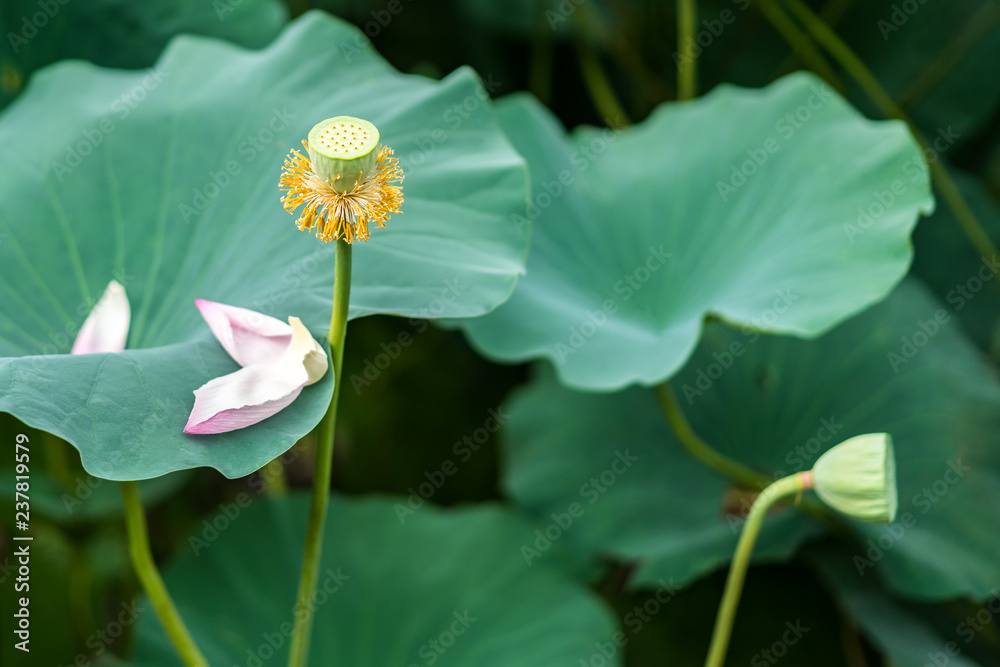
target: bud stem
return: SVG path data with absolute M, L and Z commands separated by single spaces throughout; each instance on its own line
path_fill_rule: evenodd
M 678 49 L 681 55 L 679 61 L 677 101 L 693 99 L 696 95 L 697 77 L 697 65 L 694 50 L 696 36 L 697 8 L 696 0 L 679 0 L 677 5 Z
M 657 386 L 656 392 L 668 421 L 677 438 L 689 453 L 708 467 L 722 473 L 741 486 L 753 489 L 762 489 L 771 481 L 769 477 L 713 449 L 696 434 L 685 416 L 669 383 L 665 382 Z
M 779 499 L 800 493 L 811 486 L 807 473 L 796 473 L 773 482 L 765 488 L 755 499 L 747 515 L 728 575 L 722 600 L 720 605 L 705 667 L 722 667 L 728 646 L 735 614 L 753 549 L 768 509 Z
M 133 566 L 142 586 L 149 598 L 155 612 L 173 646 L 187 667 L 208 667 L 208 663 L 196 645 L 173 602 L 156 567 L 150 548 L 146 521 L 137 482 L 132 481 L 124 481 L 120 483 L 123 499 L 128 543 Z

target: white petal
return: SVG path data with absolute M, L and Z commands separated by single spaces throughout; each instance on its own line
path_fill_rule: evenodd
M 298 318 L 290 317 L 291 339 L 280 359 L 272 363 L 247 366 L 231 374 L 214 379 L 195 391 L 196 400 L 184 432 L 194 434 L 203 434 L 227 432 L 255 424 L 285 408 L 298 396 L 304 386 L 315 383 L 323 377 L 328 367 L 326 354 Z
M 195 303 L 214 334 L 224 348 L 236 362 L 245 367 L 256 364 L 272 363 L 278 360 L 287 348 L 291 338 L 292 331 L 289 325 L 275 318 L 247 309 L 196 298 Z
M 184 429 L 185 433 L 202 434 L 227 432 L 255 424 L 273 415 L 291 403 L 305 385 L 307 378 L 305 370 L 301 365 L 296 369 L 273 364 L 264 364 L 243 368 L 231 374 L 213 379 L 194 392 L 196 398 L 193 410 Z
M 82 326 L 73 345 L 72 354 L 106 353 L 119 352 L 125 349 L 130 323 L 130 306 L 124 287 L 116 281 L 112 280 Z

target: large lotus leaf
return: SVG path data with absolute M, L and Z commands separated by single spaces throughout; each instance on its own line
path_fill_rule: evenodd
M 920 614 L 919 605 L 904 604 L 885 594 L 874 577 L 860 577 L 851 562 L 852 555 L 849 550 L 835 548 L 830 551 L 809 553 L 810 560 L 828 582 L 837 597 L 844 612 L 855 620 L 867 637 L 898 667 L 924 667 L 935 664 L 957 667 L 978 667 L 978 663 L 962 655 L 961 650 L 970 639 L 963 634 L 963 642 L 949 640 Z
M 528 273 L 510 300 L 488 316 L 462 323 L 474 344 L 490 357 L 509 361 L 543 357 L 553 360 L 562 381 L 573 387 L 607 391 L 635 383 L 650 385 L 668 378 L 681 367 L 696 345 L 703 320 L 710 313 L 741 326 L 812 338 L 885 296 L 906 272 L 911 258 L 909 236 L 919 213 L 932 210 L 925 167 L 913 141 L 902 123 L 867 121 L 812 76 L 795 73 L 760 91 L 721 86 L 699 101 L 661 106 L 643 123 L 618 134 L 589 128 L 565 138 L 555 119 L 528 97 L 516 97 L 498 107 L 502 126 L 531 165 L 533 201 L 528 211 L 537 215 Z
M 310 661 L 312 665 L 342 664 L 357 667 L 397 665 L 453 665 L 574 667 L 595 652 L 595 643 L 609 641 L 616 629 L 612 616 L 597 599 L 556 564 L 536 560 L 529 568 L 519 549 L 523 543 L 534 540 L 533 525 L 494 504 L 450 512 L 426 506 L 411 514 L 398 514 L 406 499 L 351 499 L 334 496 L 325 534 Z M 210 542 L 179 559 L 164 573 L 167 586 L 210 665 L 245 664 L 253 654 L 267 664 L 285 663 L 308 507 L 305 495 L 257 503 L 242 512 Z M 135 664 L 160 667 L 179 664 L 157 620 L 147 613 L 140 618 Z M 606 664 L 621 665 L 620 655 Z
M 278 0 L 249 0 L 210 2 L 192 2 L 180 0 L 88 0 L 81 2 L 62 0 L 6 0 L 0 8 L 0 33 L 5 37 L 0 44 L 0 108 L 6 105 L 20 90 L 33 71 L 62 59 L 84 59 L 107 67 L 138 68 L 151 66 L 170 37 L 183 32 L 218 37 L 247 47 L 258 48 L 264 46 L 277 35 L 286 19 L 287 11 Z
M 823 450 L 846 438 L 866 432 L 889 432 L 895 440 L 900 504 L 897 522 L 890 526 L 852 522 L 854 566 L 863 574 L 879 573 L 897 592 L 928 599 L 962 595 L 985 596 L 1000 583 L 995 554 L 1000 553 L 1000 451 L 995 440 L 1000 421 L 1000 387 L 950 314 L 917 283 L 903 283 L 888 300 L 814 341 L 740 333 L 718 324 L 707 328 L 701 346 L 672 384 L 697 433 L 726 454 L 774 478 L 810 467 Z M 586 496 L 583 484 L 599 470 L 612 464 L 617 452 L 627 450 L 638 460 L 612 483 L 567 535 L 588 553 L 608 552 L 640 561 L 640 580 L 688 576 L 728 559 L 733 541 L 721 539 L 728 526 L 721 510 L 726 484 L 689 459 L 664 424 L 651 391 L 636 388 L 610 396 L 573 393 L 548 381 L 531 386 L 514 400 L 506 441 L 506 487 L 515 499 L 533 513 L 547 516 Z M 775 534 L 789 550 L 800 533 L 793 525 L 775 526 Z
M 509 223 L 511 214 L 525 210 L 526 166 L 495 125 L 477 77 L 464 68 L 440 82 L 398 74 L 371 50 L 358 30 L 318 12 L 293 22 L 270 48 L 256 53 L 204 38 L 175 39 L 151 74 L 107 71 L 80 62 L 63 63 L 38 74 L 29 90 L 0 117 L 0 140 L 8 156 L 0 167 L 0 303 L 0 407 L 33 426 L 59 435 L 80 449 L 84 467 L 96 477 L 139 480 L 194 466 L 212 466 L 231 477 L 246 475 L 288 448 L 320 420 L 332 389 L 332 373 L 278 415 L 251 428 L 217 436 L 185 436 L 181 431 L 193 402 L 192 389 L 238 367 L 218 345 L 193 304 L 195 297 L 251 308 L 279 317 L 300 316 L 318 338 L 328 327 L 333 279 L 333 248 L 295 229 L 294 219 L 282 210 L 277 183 L 283 157 L 319 119 L 342 113 L 368 118 L 380 128 L 384 143 L 395 147 L 406 172 L 404 212 L 355 249 L 351 315 L 390 313 L 413 316 L 474 316 L 506 299 L 523 267 L 528 234 Z M 94 300 L 113 276 L 127 287 L 133 314 L 127 352 L 116 355 L 65 355 Z M 116 107 L 124 95 L 133 100 L 145 90 L 135 107 Z

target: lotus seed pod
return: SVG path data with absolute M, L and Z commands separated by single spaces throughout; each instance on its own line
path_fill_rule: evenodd
M 813 486 L 817 494 L 827 505 L 848 516 L 864 521 L 890 523 L 895 517 L 898 504 L 892 439 L 887 433 L 861 435 L 851 438 L 830 449 L 818 459 L 812 471 Z
M 315 170 L 334 190 L 343 193 L 348 193 L 373 172 L 376 164 L 380 136 L 376 127 L 368 121 L 348 116 L 339 116 L 322 121 L 314 126 L 308 136 L 308 154 Z

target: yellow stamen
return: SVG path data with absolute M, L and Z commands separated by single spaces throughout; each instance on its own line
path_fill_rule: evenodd
M 393 183 L 401 183 L 404 176 L 392 149 L 384 145 L 379 147 L 374 171 L 347 193 L 339 192 L 317 173 L 308 157 L 293 149 L 285 160 L 279 187 L 287 193 L 281 200 L 286 211 L 291 213 L 301 205 L 305 206 L 296 224 L 301 231 L 316 230 L 316 236 L 325 243 L 342 238 L 350 244 L 357 239 L 367 241 L 370 235 L 369 226 L 383 228 L 391 215 L 401 213 L 400 206 L 403 202 L 402 187 Z M 308 143 L 303 140 L 303 146 L 308 150 Z

